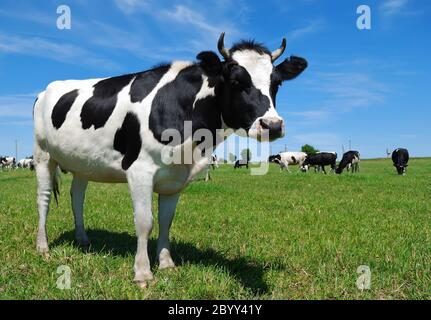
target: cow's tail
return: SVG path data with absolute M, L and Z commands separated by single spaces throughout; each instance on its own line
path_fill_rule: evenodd
M 53 187 L 52 190 L 57 207 L 58 205 L 58 199 L 60 195 L 61 176 L 61 171 L 59 166 L 57 166 L 54 172 L 52 184 Z

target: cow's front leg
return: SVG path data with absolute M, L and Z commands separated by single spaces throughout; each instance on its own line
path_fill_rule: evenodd
M 157 250 L 157 255 L 159 259 L 159 269 L 173 268 L 175 265 L 171 257 L 169 241 L 169 232 L 175 212 L 176 206 L 179 198 L 179 194 L 180 193 L 168 196 L 163 195 L 159 195 L 158 201 L 159 211 L 159 234 Z
M 78 244 L 84 248 L 87 248 L 90 244 L 88 237 L 85 230 L 83 212 L 84 208 L 85 192 L 89 181 L 81 179 L 74 175 L 73 178 L 70 191 L 71 197 L 72 206 L 72 210 L 74 215 L 75 223 L 75 238 Z
M 135 273 L 134 281 L 141 287 L 143 288 L 147 286 L 147 281 L 154 279 L 154 277 L 151 271 L 148 253 L 148 240 L 151 233 L 153 224 L 152 207 L 153 183 L 153 174 L 143 174 L 135 171 L 134 173 L 128 173 L 128 182 L 133 204 L 135 225 L 137 237 L 137 253 L 135 257 L 134 269 Z

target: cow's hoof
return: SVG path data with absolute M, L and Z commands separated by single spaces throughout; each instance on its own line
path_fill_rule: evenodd
M 89 240 L 76 240 L 79 247 L 84 251 L 89 251 L 90 247 L 91 244 Z
M 154 276 L 152 272 L 150 271 L 146 271 L 148 272 L 140 272 L 135 274 L 135 276 L 134 281 L 138 283 L 139 282 L 150 281 L 154 280 Z
M 49 248 L 47 244 L 37 244 L 37 250 L 40 254 L 44 255 L 48 254 L 49 250 Z
M 150 272 L 145 272 L 147 273 L 142 273 L 138 275 L 138 274 L 136 275 L 134 280 L 136 284 L 137 284 L 139 288 L 143 289 L 147 288 L 150 282 L 154 280 L 154 277 L 152 273 Z
M 159 265 L 159 270 L 170 269 L 175 268 L 175 264 L 171 258 L 170 257 L 162 260 L 160 260 Z

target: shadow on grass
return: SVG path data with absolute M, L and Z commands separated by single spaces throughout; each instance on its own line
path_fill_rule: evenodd
M 237 280 L 247 289 L 251 290 L 253 294 L 258 295 L 264 294 L 269 292 L 268 286 L 263 278 L 265 270 L 270 268 L 283 269 L 282 265 L 275 263 L 272 265 L 265 265 L 260 262 L 246 258 L 241 257 L 229 259 L 211 248 L 201 249 L 196 248 L 194 244 L 178 241 L 172 241 L 171 246 L 173 258 L 177 266 L 189 263 L 199 265 L 217 267 L 227 271 L 231 276 Z M 97 254 L 104 254 L 108 253 L 116 256 L 127 257 L 134 256 L 136 252 L 137 238 L 127 233 L 119 233 L 96 229 L 86 231 L 91 242 L 89 252 Z M 59 236 L 50 246 L 53 248 L 65 244 L 72 244 L 77 245 L 74 241 L 74 231 L 68 231 Z M 156 240 L 149 240 L 149 252 L 153 266 L 156 253 Z

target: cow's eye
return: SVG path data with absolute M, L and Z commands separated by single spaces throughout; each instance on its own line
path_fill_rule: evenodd
M 238 89 L 243 91 L 248 91 L 248 90 L 252 85 L 252 81 L 250 76 L 246 69 L 238 65 L 234 65 L 231 70 L 229 79 L 231 84 Z

